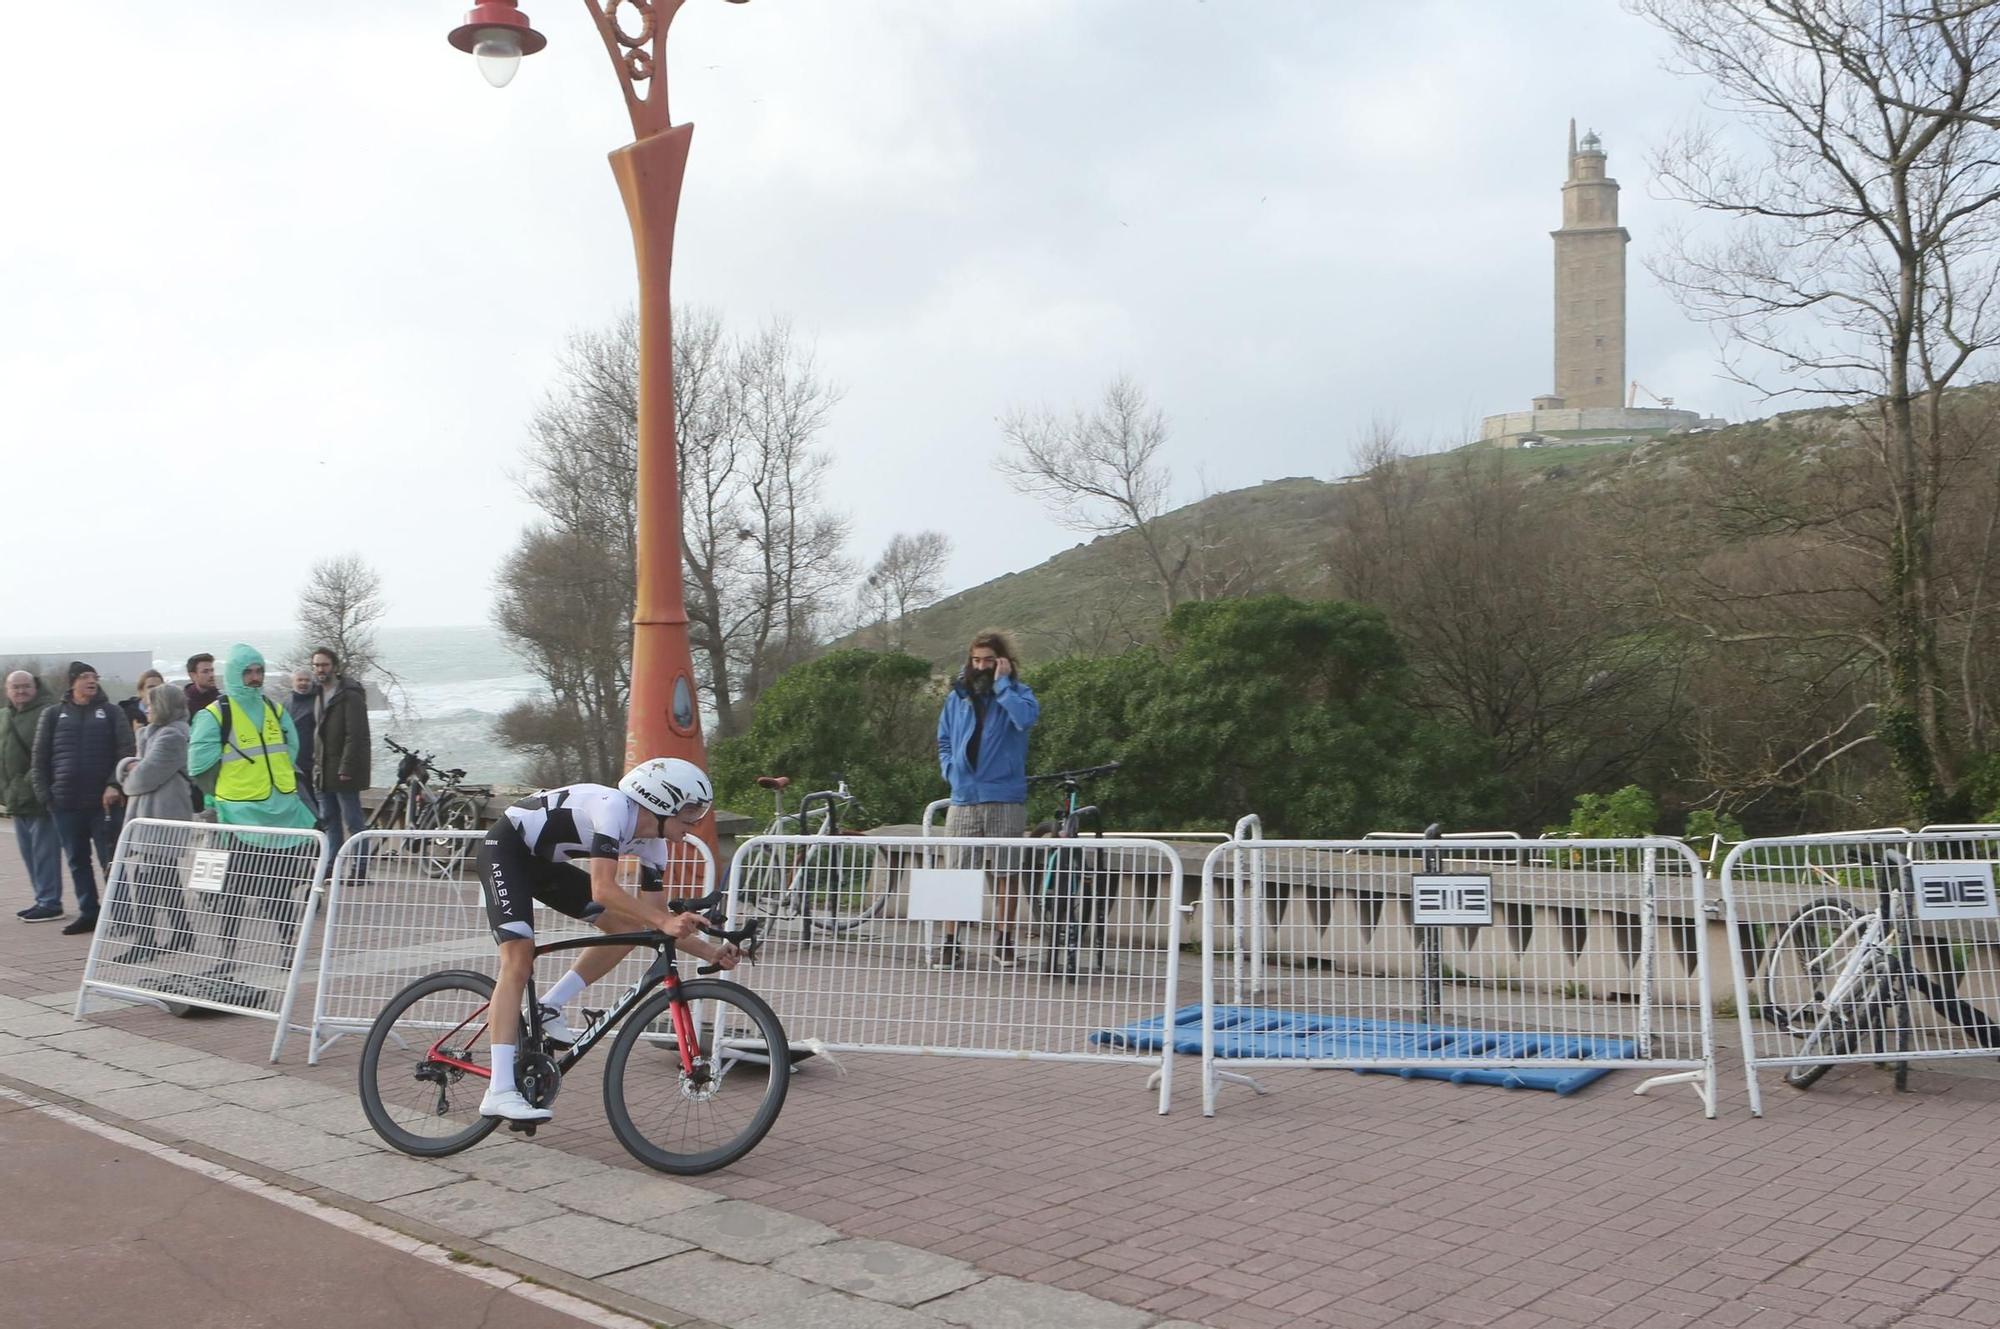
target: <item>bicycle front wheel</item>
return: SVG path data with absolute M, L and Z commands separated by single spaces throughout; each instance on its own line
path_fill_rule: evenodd
M 474 847 L 471 841 L 454 837 L 433 837 L 426 842 L 424 865 L 430 876 L 446 879 L 456 874 Z M 477 829 L 479 824 L 479 807 L 469 797 L 455 796 L 446 799 L 438 806 L 433 829 L 449 831 L 467 831 Z
M 1756 1001 L 1758 1015 L 1799 1041 L 1799 1053 L 1840 1055 L 1850 1050 L 1854 1039 L 1852 1013 L 1862 987 L 1858 984 L 1843 998 L 1840 1009 L 1829 1009 L 1827 997 L 1861 939 L 1860 912 L 1843 899 L 1827 898 L 1806 904 L 1781 931 L 1765 958 L 1761 990 Z M 1828 1071 L 1830 1062 L 1791 1067 L 1784 1079 L 1795 1087 L 1808 1088 Z
M 378 1016 L 364 1043 L 359 1070 L 360 1097 L 367 1119 L 381 1137 L 398 1150 L 418 1157 L 438 1157 L 465 1150 L 495 1129 L 499 1120 L 480 1116 L 478 1106 L 490 1082 L 490 1049 L 485 1012 L 493 990 L 493 980 L 472 971 L 449 971 L 422 978 L 400 992 Z
M 789 1082 L 789 1046 L 779 1018 L 759 996 L 737 985 L 715 980 L 695 980 L 656 994 L 625 1021 L 607 1057 L 604 1075 L 605 1113 L 615 1135 L 633 1156 L 654 1169 L 681 1175 L 703 1174 L 728 1166 L 748 1153 L 770 1131 L 782 1108 Z M 684 1007 L 697 1043 L 685 1067 L 674 1018 L 675 1006 Z M 670 1055 L 631 1055 L 643 1043 L 659 1046 Z

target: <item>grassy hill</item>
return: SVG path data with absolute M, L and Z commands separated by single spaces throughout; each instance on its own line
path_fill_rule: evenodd
M 1072 653 L 1116 650 L 1151 633 L 1165 609 L 1137 536 L 1129 533 L 1085 541 L 1035 566 L 970 587 L 913 613 L 904 627 L 908 649 L 945 672 L 955 668 L 966 641 L 983 628 L 1011 631 L 1030 664 Z M 1177 550 L 1192 547 L 1191 572 L 1232 564 L 1241 565 L 1235 583 L 1216 587 L 1225 594 L 1284 593 L 1308 598 L 1331 593 L 1322 549 L 1354 492 L 1350 481 L 1292 477 L 1204 497 L 1161 518 L 1164 543 Z M 1711 448 L 1728 447 L 1735 430 L 1686 438 L 1599 445 L 1566 445 L 1499 452 L 1502 465 L 1525 472 L 1561 491 L 1583 492 L 1630 466 L 1642 464 L 1672 471 Z M 1409 459 L 1409 466 L 1438 466 L 1483 444 Z M 836 646 L 879 646 L 880 631 L 869 627 L 840 640 Z

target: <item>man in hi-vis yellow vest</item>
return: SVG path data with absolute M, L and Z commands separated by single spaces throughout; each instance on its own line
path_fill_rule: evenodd
M 231 648 L 219 680 L 224 696 L 200 710 L 191 723 L 188 771 L 205 789 L 212 783 L 217 820 L 228 826 L 311 829 L 318 819 L 300 796 L 295 763 L 299 740 L 287 710 L 263 696 L 265 660 L 253 647 L 239 643 Z M 230 837 L 230 858 L 218 911 L 227 954 L 232 954 L 244 909 L 253 894 L 260 899 L 263 913 L 277 924 L 277 944 L 289 950 L 317 859 L 317 841 L 310 836 L 255 835 Z

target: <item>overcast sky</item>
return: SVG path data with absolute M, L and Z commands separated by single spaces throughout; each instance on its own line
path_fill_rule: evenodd
M 688 0 L 671 39 L 672 110 L 696 125 L 675 259 L 676 299 L 715 307 L 736 328 L 788 316 L 845 394 L 828 427 L 833 501 L 853 518 L 853 556 L 865 562 L 897 531 L 936 527 L 954 535 L 953 589 L 1035 563 L 1075 542 L 987 467 L 1009 406 L 1083 403 L 1122 370 L 1167 412 L 1179 496 L 1293 475 L 1339 476 L 1370 420 L 1391 420 L 1413 441 L 1451 439 L 1551 388 L 1550 255 L 1570 116 L 1603 135 L 1631 231 L 1629 375 L 1683 405 L 1740 418 L 1759 404 L 1717 378 L 1713 334 L 1679 315 L 1641 262 L 1682 209 L 1652 197 L 1646 155 L 1702 90 L 1662 71 L 1660 38 L 1609 0 L 1353 3 L 1327 0 Z M 354 551 L 381 570 L 394 625 L 485 623 L 496 566 L 530 513 L 508 477 L 523 464 L 524 428 L 569 332 L 603 325 L 633 300 L 632 248 L 605 154 L 630 140 L 630 126 L 597 35 L 577 0 L 525 0 L 550 46 L 497 91 L 444 38 L 466 6 L 430 0 L 348 0 L 332 7 L 225 0 L 12 5 L 0 66 L 0 116 L 9 144 L 0 272 L 2 638 L 70 636 L 142 647 L 155 632 L 285 624 L 312 560 Z

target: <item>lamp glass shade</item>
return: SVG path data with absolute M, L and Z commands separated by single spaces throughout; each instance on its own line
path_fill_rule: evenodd
M 473 52 L 481 74 L 492 87 L 504 87 L 512 80 L 518 69 L 523 52 L 519 35 L 514 30 L 503 27 L 486 27 L 477 33 L 474 40 Z

